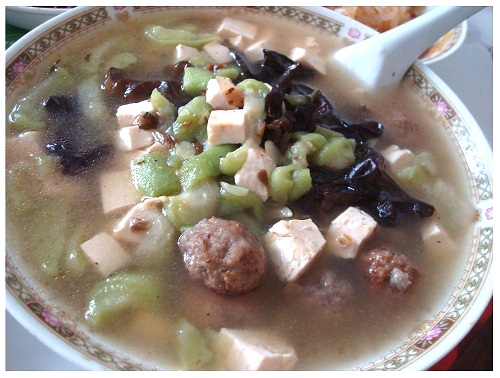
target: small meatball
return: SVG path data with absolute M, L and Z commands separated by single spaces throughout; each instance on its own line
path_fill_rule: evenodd
M 213 217 L 201 221 L 191 229 L 183 234 L 179 240 L 179 249 L 182 254 L 185 265 L 191 277 L 203 281 L 205 285 L 219 294 L 236 295 L 247 293 L 255 289 L 264 279 L 267 269 L 268 260 L 264 249 L 256 237 L 241 223 Z
M 380 285 L 385 282 L 389 282 L 392 286 L 398 290 L 402 291 L 406 291 L 419 274 L 419 270 L 412 265 L 408 257 L 401 254 L 397 254 L 386 248 L 376 248 L 361 257 L 361 265 L 365 274 L 372 284 Z
M 350 316 L 349 312 L 351 311 L 354 298 L 354 290 L 351 283 L 339 277 L 334 271 L 324 268 L 314 274 L 309 274 L 307 279 L 303 279 L 298 283 L 291 283 L 287 288 L 288 294 L 292 294 L 295 299 L 300 306 L 308 311 L 312 311 L 317 319 L 325 317 L 345 318 Z

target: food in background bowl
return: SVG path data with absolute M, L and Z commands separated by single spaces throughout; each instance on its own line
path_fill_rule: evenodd
M 329 6 L 326 7 L 354 19 L 380 32 L 384 32 L 392 29 L 419 16 L 432 7 L 414 6 Z M 467 32 L 467 22 L 465 21 L 445 34 L 420 56 L 420 60 L 424 63 L 429 64 L 435 63 L 447 57 L 456 51 L 462 44 L 465 39 Z
M 378 369 L 426 368 L 434 361 L 431 353 L 441 341 L 463 337 L 470 324 L 464 318 L 473 313 L 455 305 L 468 295 L 490 298 L 492 292 L 488 278 L 492 226 L 484 215 L 491 205 L 491 177 L 473 137 L 474 123 L 457 112 L 445 91 L 431 81 L 423 67 L 413 66 L 400 88 L 369 94 L 326 59 L 348 39 L 352 41 L 371 31 L 356 22 L 347 25 L 326 10 L 270 7 L 205 8 L 198 17 L 190 7 L 99 7 L 71 10 L 65 22 L 39 29 L 41 34 L 66 36 L 40 49 L 38 59 L 30 60 L 29 45 L 15 45 L 7 54 L 7 132 L 6 148 L 7 283 L 9 293 L 83 354 L 111 369 Z M 286 38 L 274 32 L 287 29 Z M 470 288 L 469 279 L 481 283 Z

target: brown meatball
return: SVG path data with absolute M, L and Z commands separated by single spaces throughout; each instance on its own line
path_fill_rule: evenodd
M 264 279 L 267 268 L 267 257 L 264 249 L 256 237 L 241 223 L 213 217 L 201 221 L 191 229 L 183 234 L 179 240 L 179 247 L 183 257 L 185 265 L 192 278 L 202 280 L 206 286 L 218 293 L 229 295 L 236 295 L 249 292 L 256 288 Z
M 295 284 L 289 284 L 288 290 L 290 294 L 295 294 L 295 299 L 299 302 L 302 307 L 307 308 L 307 311 L 313 311 L 315 317 L 321 316 L 336 317 L 346 317 L 351 307 L 354 296 L 354 290 L 351 284 L 347 281 L 339 277 L 337 273 L 327 268 L 324 268 Z
M 361 265 L 364 272 L 371 282 L 375 284 L 380 284 L 391 280 L 391 275 L 394 277 L 395 272 L 402 272 L 406 274 L 410 284 L 419 274 L 419 270 L 411 264 L 411 262 L 408 257 L 402 254 L 393 253 L 389 248 L 376 248 L 361 257 Z

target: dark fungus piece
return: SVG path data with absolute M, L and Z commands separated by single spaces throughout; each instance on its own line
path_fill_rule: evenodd
M 344 208 L 348 206 L 358 206 L 369 214 L 380 224 L 386 226 L 394 226 L 400 223 L 403 217 L 418 215 L 422 217 L 430 217 L 434 211 L 434 207 L 407 194 L 388 174 L 385 170 L 385 162 L 383 156 L 367 145 L 361 145 L 356 148 L 357 159 L 355 163 L 341 174 L 327 170 L 323 168 L 311 167 L 311 172 L 313 187 L 296 205 L 307 209 L 315 218 L 336 208 Z
M 46 149 L 49 154 L 59 156 L 63 174 L 74 175 L 78 175 L 87 172 L 89 168 L 113 154 L 114 150 L 113 146 L 109 144 L 104 144 L 88 148 L 82 148 L 75 135 L 77 129 L 85 127 L 81 119 L 78 98 L 70 96 L 50 96 L 43 104 L 51 122 L 49 129 L 49 140 L 46 145 Z

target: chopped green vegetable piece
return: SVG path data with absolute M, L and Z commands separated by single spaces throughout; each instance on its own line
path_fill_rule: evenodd
M 337 170 L 341 170 L 353 164 L 355 160 L 354 150 L 356 145 L 355 139 L 348 139 L 344 137 L 331 137 L 325 145 L 313 153 L 310 158 L 313 163 L 320 166 L 325 166 L 331 169 Z
M 198 96 L 193 99 L 184 106 L 179 109 L 178 116 L 173 125 L 173 133 L 176 138 L 182 141 L 202 141 L 206 140 L 206 126 L 212 107 L 206 101 L 205 96 Z
M 241 212 L 248 209 L 253 211 L 254 216 L 258 219 L 262 219 L 264 211 L 264 203 L 258 195 L 248 190 L 237 190 L 240 189 L 246 189 L 230 184 L 221 182 L 220 197 L 221 200 L 218 213 L 221 216 L 226 216 L 237 212 Z
M 408 167 L 406 167 L 395 173 L 396 178 L 402 185 L 411 190 L 419 193 L 431 187 L 435 182 L 438 176 L 438 172 L 432 154 L 428 152 L 422 152 L 415 155 L 414 164 Z
M 309 169 L 296 164 L 292 164 L 284 166 L 278 167 L 270 174 L 269 183 L 271 198 L 277 202 L 282 203 L 295 200 L 309 191 L 312 187 L 312 181 Z
M 160 25 L 150 25 L 145 28 L 145 33 L 148 37 L 157 42 L 170 46 L 175 46 L 179 44 L 199 48 L 210 42 L 215 40 L 215 36 L 211 34 L 196 34 L 190 31 L 166 28 Z
M 223 174 L 230 176 L 234 176 L 241 168 L 245 162 L 247 158 L 248 148 L 248 144 L 244 144 L 232 152 L 229 152 L 226 156 L 221 159 L 220 164 L 220 169 Z
M 179 325 L 176 337 L 178 354 L 179 359 L 184 370 L 199 370 L 207 366 L 211 361 L 213 354 L 210 348 L 208 341 L 200 331 L 188 321 L 182 320 Z
M 214 76 L 226 77 L 232 80 L 236 80 L 239 76 L 240 74 L 240 70 L 236 67 L 229 67 L 227 68 L 218 69 L 214 72 Z
M 174 104 L 171 102 L 164 96 L 155 88 L 152 92 L 150 99 L 153 107 L 158 113 L 164 122 L 172 122 L 175 118 L 176 110 Z
M 158 280 L 143 273 L 122 272 L 114 275 L 101 282 L 97 283 L 91 291 L 88 298 L 88 306 L 85 314 L 85 318 L 90 327 L 100 329 L 111 326 L 115 326 L 125 319 L 133 312 L 140 309 L 154 309 L 163 303 L 161 289 L 161 285 Z
M 210 79 L 214 78 L 214 73 L 204 68 L 192 67 L 184 67 L 183 84 L 183 89 L 188 93 L 192 95 L 199 95 L 203 91 L 207 90 L 208 83 Z
M 194 156 L 183 161 L 178 173 L 182 186 L 186 190 L 196 186 L 210 178 L 214 178 L 222 174 L 220 167 L 220 160 L 235 149 L 235 145 L 226 144 L 224 145 L 212 146 L 200 154 Z
M 207 180 L 199 185 L 183 192 L 178 195 L 169 197 L 164 206 L 164 210 L 173 226 L 178 230 L 193 226 L 202 219 L 209 218 L 217 213 L 219 205 L 219 186 L 212 180 Z
M 134 159 L 131 163 L 132 181 L 137 190 L 143 195 L 153 197 L 175 195 L 181 192 L 181 184 L 179 179 L 176 174 L 176 170 L 167 164 L 167 157 L 168 153 L 158 152 L 153 152 Z
M 264 83 L 260 81 L 253 79 L 245 79 L 236 85 L 236 87 L 244 92 L 247 91 L 251 90 L 255 92 L 259 97 L 263 98 L 270 92 L 270 88 Z

